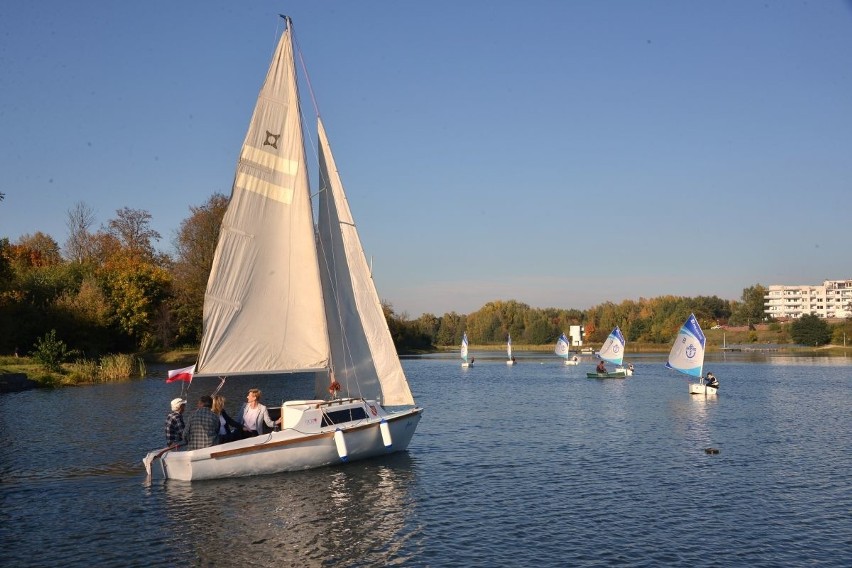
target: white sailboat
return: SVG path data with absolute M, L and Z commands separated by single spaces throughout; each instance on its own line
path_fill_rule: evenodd
M 293 49 L 292 22 L 286 17 L 286 28 L 279 41 L 257 101 L 241 152 L 205 295 L 202 336 L 195 376 L 226 376 L 313 373 L 315 400 L 287 401 L 281 407 L 281 431 L 187 452 L 171 448 L 150 452 L 143 461 L 149 474 L 182 480 L 193 480 L 247 476 L 313 468 L 406 450 L 421 417 L 399 361 L 343 189 L 323 125 L 318 118 L 319 190 L 316 222 L 311 201 Z
M 593 378 L 622 378 L 633 375 L 633 365 L 623 366 L 623 359 L 626 342 L 618 326 L 616 326 L 608 336 L 598 354 L 599 359 L 616 365 L 615 370 L 605 373 L 587 373 L 587 376 Z
M 515 359 L 512 352 L 512 343 L 511 336 L 509 333 L 507 341 L 507 356 L 508 358 L 506 364 L 510 366 L 515 365 Z
M 579 364 L 579 358 L 571 353 L 570 348 L 570 342 L 563 332 L 558 339 L 554 351 L 556 354 L 563 358 L 564 362 L 564 365 L 573 365 L 575 366 Z
M 718 387 L 708 385 L 703 376 L 703 368 L 706 340 L 694 314 L 690 315 L 682 326 L 675 340 L 667 361 L 666 367 L 698 379 L 695 383 L 690 383 L 689 388 L 690 394 L 697 394 L 716 395 Z
M 461 365 L 463 368 L 472 367 L 474 363 L 474 358 L 468 359 L 468 352 L 469 350 L 468 339 L 465 331 L 461 343 L 460 354 L 462 361 Z

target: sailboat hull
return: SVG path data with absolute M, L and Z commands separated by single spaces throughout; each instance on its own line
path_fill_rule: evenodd
M 565 359 L 564 361 L 564 365 L 569 366 L 575 366 L 579 365 L 579 360 L 575 359 Z
M 690 394 L 709 395 L 716 395 L 719 389 L 704 384 L 694 383 L 689 383 L 689 390 Z
M 299 420 L 293 427 L 251 438 L 191 451 L 151 451 L 143 461 L 151 477 L 189 481 L 241 477 L 311 469 L 384 455 L 406 449 L 421 418 L 422 409 L 416 408 L 390 413 L 371 400 L 332 409 L 324 401 L 304 401 Z M 368 418 L 344 423 L 320 425 L 325 423 L 324 417 L 336 411 L 344 411 L 359 408 Z
M 625 371 L 617 371 L 613 372 L 602 373 L 592 372 L 587 372 L 587 378 L 607 379 L 610 378 L 625 378 L 627 375 Z

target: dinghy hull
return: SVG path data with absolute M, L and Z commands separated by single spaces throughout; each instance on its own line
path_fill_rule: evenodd
M 587 372 L 587 378 L 607 379 L 610 378 L 626 378 L 626 371 L 618 371 L 616 372 L 601 373 L 591 372 Z

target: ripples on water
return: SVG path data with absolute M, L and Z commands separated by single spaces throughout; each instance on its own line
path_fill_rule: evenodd
M 564 367 L 551 359 L 521 358 L 515 368 L 481 355 L 475 368 L 462 370 L 454 359 L 405 360 L 406 372 L 425 414 L 408 452 L 334 468 L 245 479 L 198 482 L 146 482 L 140 460 L 146 450 L 160 445 L 167 406 L 178 390 L 159 378 L 131 383 L 0 395 L 0 497 L 0 556 L 4 565 L 252 566 L 613 566 L 852 566 L 849 391 L 852 371 L 848 360 L 789 358 L 717 361 L 708 366 L 722 381 L 721 394 L 714 400 L 688 396 L 686 382 L 653 358 L 637 359 L 637 376 L 624 380 L 586 380 L 586 366 Z M 248 385 L 226 385 L 229 409 L 235 409 Z M 276 385 L 259 381 L 270 402 Z M 198 381 L 193 397 L 212 387 Z M 280 392 L 275 396 L 300 397 L 304 393 Z

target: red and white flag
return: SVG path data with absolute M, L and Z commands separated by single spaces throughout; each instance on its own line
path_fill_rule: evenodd
M 179 381 L 191 382 L 194 373 L 195 365 L 185 368 L 176 370 L 172 370 L 168 371 L 168 377 L 166 381 L 168 383 Z

